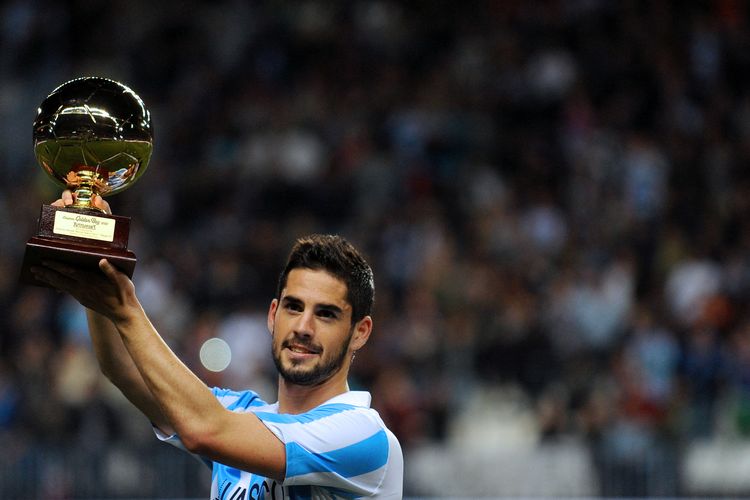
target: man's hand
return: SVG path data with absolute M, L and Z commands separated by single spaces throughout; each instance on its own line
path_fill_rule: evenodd
M 128 305 L 137 305 L 133 283 L 104 258 L 99 263 L 100 272 L 86 271 L 57 261 L 43 261 L 41 266 L 36 266 L 31 269 L 36 278 L 62 291 L 69 293 L 84 306 L 102 314 L 114 321 L 124 319 Z M 52 203 L 53 206 L 64 207 L 72 205 L 75 201 L 75 194 L 69 190 L 63 190 L 61 198 Z M 94 195 L 93 200 L 94 205 L 107 213 L 112 213 L 109 205 L 100 195 Z
M 57 200 L 50 205 L 60 207 L 66 207 L 72 205 L 75 201 L 75 193 L 71 192 L 71 191 L 66 189 L 62 193 L 61 198 Z M 95 206 L 108 214 L 112 214 L 109 203 L 103 199 L 99 194 L 93 194 L 92 201 Z
M 128 320 L 134 311 L 140 310 L 133 283 L 128 277 L 105 259 L 101 259 L 99 263 L 100 273 L 87 271 L 54 261 L 43 261 L 41 266 L 32 267 L 31 271 L 36 278 L 62 291 L 69 293 L 84 306 L 105 316 L 115 322 Z

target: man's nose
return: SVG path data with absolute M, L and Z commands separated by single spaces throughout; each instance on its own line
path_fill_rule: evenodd
M 314 315 L 312 312 L 304 311 L 298 318 L 297 322 L 295 326 L 295 332 L 300 335 L 307 336 L 312 336 L 314 333 Z

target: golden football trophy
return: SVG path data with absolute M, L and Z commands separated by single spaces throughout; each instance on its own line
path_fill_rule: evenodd
M 89 269 L 97 269 L 100 258 L 106 258 L 131 278 L 137 261 L 134 253 L 127 248 L 130 218 L 105 213 L 92 204 L 94 195 L 107 196 L 126 190 L 144 173 L 150 160 L 153 144 L 153 130 L 150 114 L 143 102 L 130 88 L 113 80 L 97 77 L 84 77 L 67 82 L 55 89 L 40 105 L 33 126 L 34 151 L 38 163 L 53 181 L 74 193 L 75 204 L 66 208 L 42 204 L 37 234 L 27 242 L 21 274 L 21 281 L 30 284 L 47 286 L 34 278 L 29 269 L 44 260 L 54 260 Z

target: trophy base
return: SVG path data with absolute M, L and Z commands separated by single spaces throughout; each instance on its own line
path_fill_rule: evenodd
M 136 263 L 136 255 L 126 247 L 129 229 L 129 218 L 99 213 L 95 214 L 47 205 L 42 205 L 38 234 L 30 238 L 26 245 L 20 278 L 20 283 L 39 286 L 49 287 L 49 285 L 36 279 L 30 267 L 42 265 L 42 261 L 56 261 L 93 272 L 100 272 L 98 263 L 104 257 L 129 277 L 132 277 Z M 55 212 L 64 212 L 74 217 L 92 218 L 97 221 L 96 225 L 114 224 L 112 240 L 102 241 L 73 234 L 58 234 L 60 224 L 55 223 Z M 63 224 L 63 231 L 67 230 Z

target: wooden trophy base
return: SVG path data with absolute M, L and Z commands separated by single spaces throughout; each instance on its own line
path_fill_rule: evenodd
M 130 218 L 102 213 L 97 211 L 66 208 L 43 205 L 40 213 L 38 233 L 30 238 L 26 245 L 20 278 L 21 283 L 39 286 L 50 286 L 45 283 L 37 280 L 31 272 L 31 267 L 41 265 L 42 261 L 56 261 L 90 271 L 99 272 L 98 263 L 104 257 L 129 277 L 132 277 L 136 263 L 136 255 L 127 249 Z

